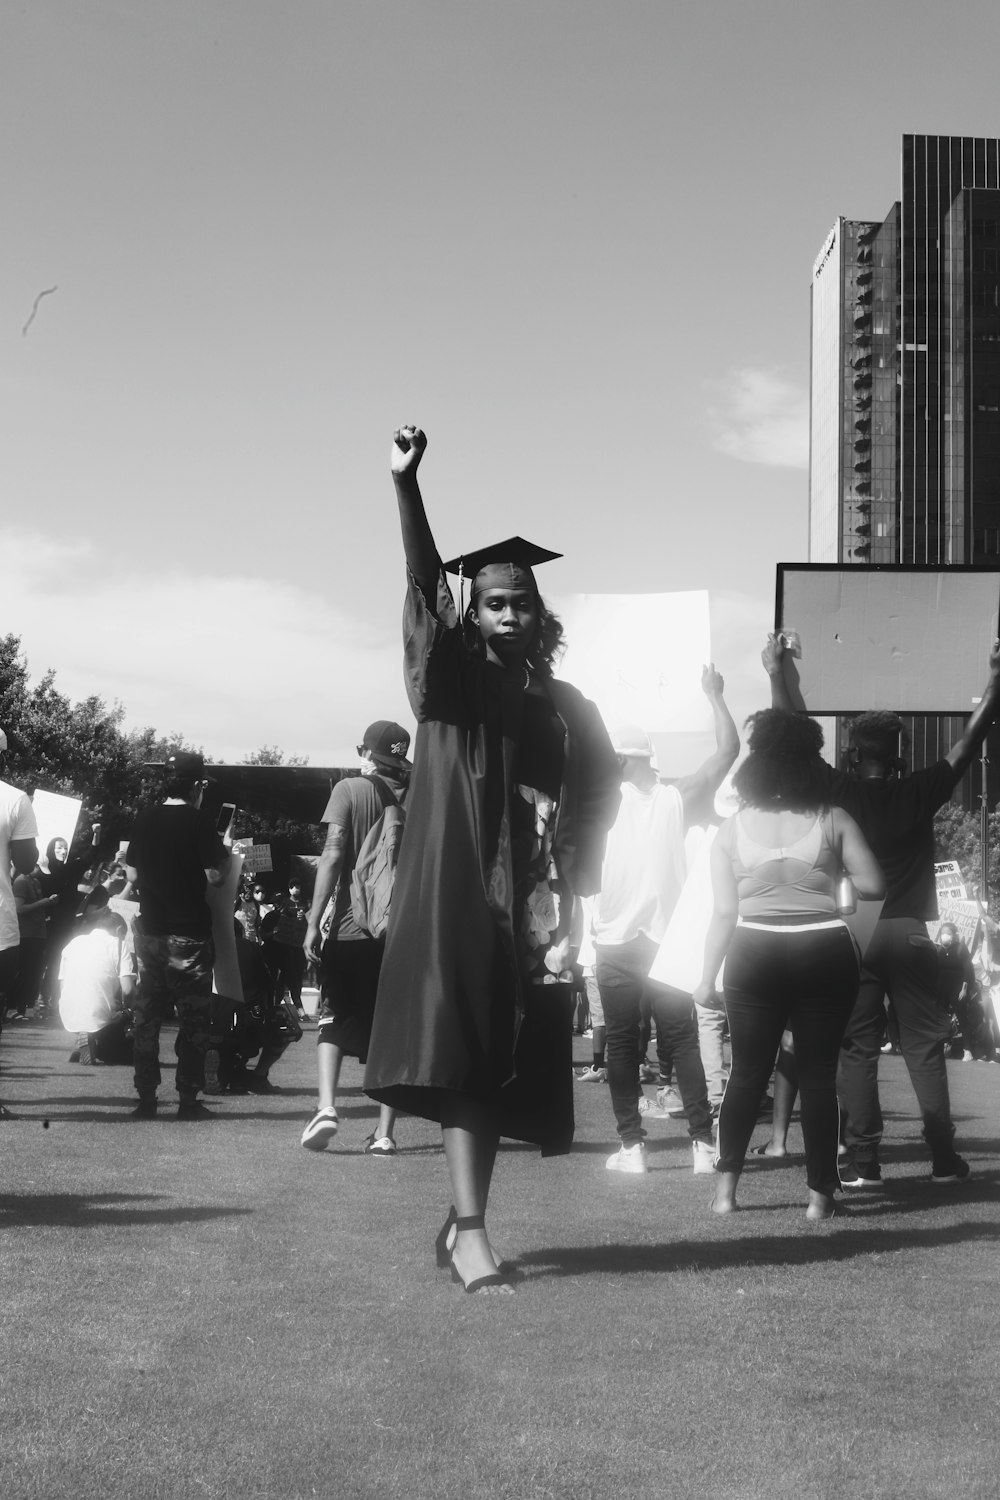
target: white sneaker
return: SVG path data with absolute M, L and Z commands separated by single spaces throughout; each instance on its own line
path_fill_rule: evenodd
M 577 1075 L 578 1081 L 588 1083 L 607 1083 L 607 1072 L 605 1068 L 595 1068 L 591 1066 L 580 1071 Z
M 621 1146 L 618 1152 L 607 1158 L 606 1165 L 607 1170 L 633 1174 L 645 1174 L 648 1169 L 646 1159 L 644 1143 L 641 1141 L 630 1147 Z
M 328 1107 L 318 1111 L 304 1129 L 300 1143 L 304 1148 L 314 1151 L 323 1151 L 338 1131 L 339 1119 L 335 1108 Z
M 669 1118 L 667 1114 L 655 1100 L 651 1099 L 644 1095 L 641 1095 L 638 1104 L 638 1108 L 641 1115 L 647 1116 L 652 1119 L 662 1119 Z
M 698 1175 L 714 1173 L 715 1169 L 716 1153 L 714 1148 L 708 1143 L 696 1140 L 692 1142 L 693 1166 L 693 1174 Z
M 662 1110 L 671 1118 L 682 1118 L 685 1113 L 685 1108 L 678 1090 L 672 1086 L 664 1086 L 656 1090 L 656 1100 Z

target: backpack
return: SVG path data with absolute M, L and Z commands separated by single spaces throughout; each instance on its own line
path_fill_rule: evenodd
M 399 853 L 405 822 L 405 814 L 390 789 L 375 775 L 369 778 L 383 803 L 382 812 L 365 837 L 358 852 L 351 880 L 351 902 L 354 919 L 360 929 L 375 938 L 383 937 L 386 930 Z

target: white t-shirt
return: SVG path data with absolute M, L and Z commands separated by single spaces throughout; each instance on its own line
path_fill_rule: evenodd
M 641 934 L 657 942 L 661 941 L 685 879 L 683 799 L 676 787 L 659 784 L 644 792 L 630 782 L 623 782 L 621 807 L 607 840 L 600 892 L 594 903 L 593 936 L 599 946 L 617 946 L 631 941 Z
M 96 1032 L 110 1020 L 115 1012 L 120 979 L 133 973 L 132 960 L 121 939 L 106 929 L 97 927 L 72 939 L 63 951 L 60 969 L 59 1013 L 64 1029 L 73 1032 Z
M 691 994 L 701 981 L 707 932 L 714 908 L 714 897 L 710 869 L 711 850 L 718 827 L 690 829 L 686 842 L 689 872 L 667 927 L 666 932 L 649 974 L 651 980 Z M 716 988 L 721 987 L 721 967 L 716 980 Z
M 12 888 L 10 846 L 12 841 L 37 837 L 37 825 L 34 811 L 30 801 L 24 792 L 0 780 L 0 951 L 19 945 L 19 927 Z

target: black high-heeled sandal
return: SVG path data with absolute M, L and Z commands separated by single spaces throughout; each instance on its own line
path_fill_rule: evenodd
M 438 1269 L 448 1269 L 451 1262 L 451 1254 L 456 1234 L 457 1212 L 453 1204 L 449 1209 L 448 1215 L 435 1240 L 435 1261 Z M 515 1263 L 503 1259 L 497 1266 L 498 1273 L 506 1280 L 515 1280 L 518 1274 Z
M 436 1238 L 434 1244 L 436 1265 L 438 1269 L 447 1269 L 450 1263 L 451 1249 L 448 1243 L 450 1233 L 457 1220 L 457 1211 L 454 1205 L 451 1205 L 445 1223 Z
M 452 1281 L 463 1286 L 465 1292 L 471 1294 L 495 1286 L 510 1286 L 507 1277 L 498 1271 L 475 1279 L 467 1284 L 454 1265 L 454 1249 L 450 1257 L 450 1271 Z M 484 1216 L 480 1214 L 474 1216 L 456 1217 L 455 1222 L 456 1234 L 464 1230 L 485 1229 Z

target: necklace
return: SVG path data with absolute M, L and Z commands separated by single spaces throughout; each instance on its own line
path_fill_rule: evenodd
M 524 688 L 527 689 L 530 687 L 530 671 L 526 664 L 524 667 Z

